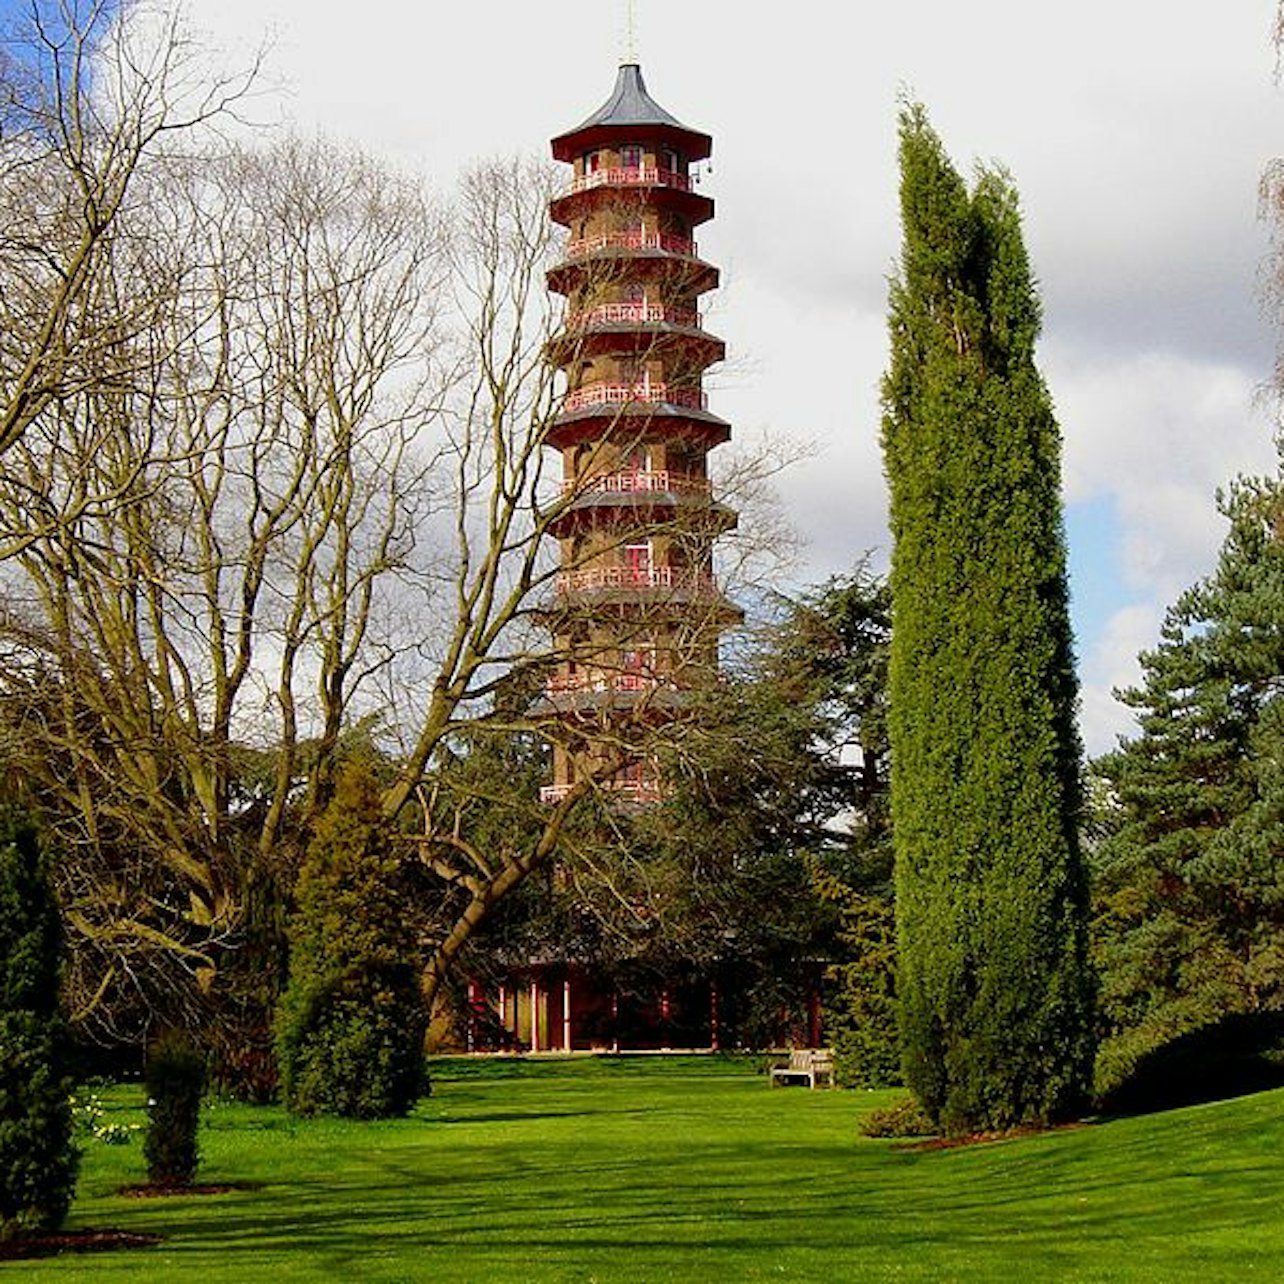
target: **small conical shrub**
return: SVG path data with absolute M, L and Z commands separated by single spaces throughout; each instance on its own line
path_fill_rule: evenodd
M 205 1058 L 182 1033 L 170 1033 L 161 1037 L 149 1050 L 145 1073 L 148 1096 L 148 1124 L 144 1148 L 150 1182 L 156 1185 L 179 1186 L 190 1184 L 199 1163 L 198 1133 L 200 1109 L 206 1078 Z
M 356 1118 L 398 1117 L 408 1112 L 425 1089 L 423 1042 L 427 1019 L 418 981 L 417 942 L 409 924 L 400 862 L 391 845 L 375 780 L 367 770 L 351 766 L 338 781 L 334 799 L 318 823 L 297 886 L 298 910 L 290 926 L 290 978 L 278 1010 L 276 1046 L 285 1102 L 292 1112 L 302 1115 L 327 1114 Z

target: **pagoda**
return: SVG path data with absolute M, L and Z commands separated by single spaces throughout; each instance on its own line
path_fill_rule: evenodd
M 582 124 L 552 140 L 553 157 L 573 167 L 567 185 L 550 203 L 550 217 L 569 232 L 562 257 L 548 273 L 549 289 L 566 300 L 563 320 L 546 351 L 566 385 L 545 443 L 560 455 L 561 495 L 550 529 L 560 556 L 554 592 L 540 611 L 554 638 L 554 666 L 536 709 L 553 733 L 553 781 L 542 790 L 543 801 L 556 804 L 588 776 L 617 810 L 660 802 L 666 788 L 652 753 L 657 731 L 688 714 L 694 692 L 717 679 L 719 638 L 740 616 L 715 581 L 712 562 L 716 538 L 735 525 L 735 514 L 714 498 L 708 466 L 710 451 L 730 439 L 730 426 L 708 410 L 703 376 L 724 354 L 724 343 L 703 329 L 699 300 L 718 283 L 718 270 L 699 257 L 694 233 L 713 216 L 713 202 L 697 190 L 697 166 L 711 155 L 711 137 L 680 123 L 649 96 L 638 64 L 626 62 L 606 103 Z M 527 1051 L 716 1049 L 735 1022 L 738 982 L 725 968 L 674 967 L 663 975 L 625 975 L 556 952 L 512 965 L 498 985 L 469 981 L 465 1048 Z
M 545 691 L 545 705 L 568 731 L 554 748 L 553 782 L 542 791 L 545 802 L 558 802 L 588 768 L 616 800 L 640 805 L 659 800 L 664 789 L 653 757 L 613 735 L 610 763 L 593 745 L 592 729 L 640 728 L 677 716 L 688 693 L 716 674 L 719 634 L 739 615 L 716 585 L 712 566 L 714 539 L 735 524 L 735 514 L 713 498 L 708 453 L 730 437 L 729 424 L 709 411 L 702 377 L 724 354 L 724 343 L 704 330 L 698 302 L 718 281 L 718 270 L 699 257 L 694 231 L 713 216 L 713 201 L 696 190 L 696 167 L 712 153 L 711 137 L 682 124 L 650 97 L 637 63 L 622 64 L 610 99 L 581 125 L 552 139 L 553 157 L 573 167 L 568 185 L 549 203 L 550 218 L 569 232 L 563 256 L 547 275 L 549 288 L 566 299 L 563 324 L 548 347 L 548 358 L 566 379 L 564 397 L 546 443 L 561 455 L 563 509 L 550 529 L 559 546 L 560 570 L 547 616 L 559 661 Z M 566 743 L 590 747 L 572 753 Z

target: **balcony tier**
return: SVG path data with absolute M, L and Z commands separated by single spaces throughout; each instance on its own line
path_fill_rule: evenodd
M 576 332 L 603 326 L 626 326 L 640 324 L 651 325 L 665 323 L 684 328 L 701 329 L 702 317 L 696 308 L 641 302 L 614 302 L 570 313 L 566 317 L 564 327 L 567 332 Z
M 640 806 L 656 804 L 663 801 L 664 795 L 659 782 L 607 781 L 597 787 L 612 798 L 628 804 Z M 540 801 L 551 806 L 563 800 L 575 786 L 571 783 L 542 786 L 540 792 Z
M 565 260 L 577 260 L 614 251 L 660 251 L 693 259 L 698 258 L 695 239 L 666 233 L 637 230 L 604 233 L 573 239 L 566 245 Z
M 642 231 L 624 231 L 598 234 L 569 242 L 564 260 L 547 271 L 546 281 L 550 290 L 567 296 L 582 285 L 618 283 L 625 280 L 641 282 L 652 279 L 661 280 L 663 292 L 697 296 L 715 288 L 719 280 L 719 269 L 698 258 L 694 240 L 665 233 Z
M 737 513 L 713 499 L 709 479 L 663 470 L 651 472 L 624 472 L 563 482 L 563 498 L 569 501 L 566 508 L 550 525 L 550 533 L 560 538 L 570 535 L 575 529 L 617 520 L 638 524 L 664 522 L 688 531 L 698 530 L 710 535 L 723 534 L 737 526 Z
M 685 369 L 702 371 L 725 358 L 725 342 L 692 324 L 683 326 L 666 319 L 608 320 L 604 318 L 582 322 L 575 318 L 568 318 L 567 326 L 546 344 L 547 359 L 554 365 L 564 366 L 575 360 L 589 359 L 602 355 L 624 355 L 638 357 L 652 354 L 680 361 Z
M 576 479 L 571 477 L 562 483 L 563 496 L 591 496 L 599 493 L 632 495 L 665 492 L 686 495 L 711 496 L 712 484 L 707 478 L 666 469 L 649 471 L 628 470 Z
M 673 681 L 655 674 L 641 672 L 619 671 L 615 672 L 583 672 L 556 675 L 545 684 L 545 694 L 550 697 L 568 693 L 643 693 L 662 689 L 673 689 Z
M 547 431 L 545 443 L 550 448 L 565 450 L 582 443 L 598 442 L 616 432 L 633 440 L 644 430 L 655 439 L 687 441 L 709 450 L 729 440 L 731 429 L 727 422 L 709 411 L 667 403 L 630 401 L 623 404 L 595 403 L 570 411 L 563 408 Z
M 712 199 L 696 192 L 689 176 L 668 169 L 649 167 L 608 167 L 574 177 L 569 186 L 551 200 L 549 207 L 550 217 L 559 224 L 568 225 L 584 215 L 587 207 L 618 204 L 624 201 L 641 202 L 674 210 L 694 225 L 708 221 L 713 216 L 714 204 Z
M 567 393 L 561 411 L 567 415 L 593 406 L 620 407 L 630 405 L 669 405 L 682 408 L 703 411 L 707 410 L 707 397 L 701 390 L 671 387 L 665 383 L 653 381 L 639 383 L 621 384 L 605 382 L 590 384 Z

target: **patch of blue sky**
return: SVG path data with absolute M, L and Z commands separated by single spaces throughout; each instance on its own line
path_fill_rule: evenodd
M 1101 637 L 1111 619 L 1134 600 L 1118 569 L 1124 532 L 1113 494 L 1101 494 L 1091 499 L 1068 504 L 1065 511 L 1072 618 L 1075 636 L 1080 642 Z

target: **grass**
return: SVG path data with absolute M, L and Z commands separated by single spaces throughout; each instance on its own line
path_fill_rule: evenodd
M 852 1281 L 1240 1281 L 1284 1276 L 1284 1092 L 974 1147 L 920 1152 L 857 1136 L 858 1117 L 891 1094 L 770 1089 L 744 1060 L 694 1059 L 437 1062 L 434 1093 L 408 1120 L 371 1124 L 291 1120 L 279 1109 L 214 1104 L 202 1134 L 201 1182 L 263 1182 L 263 1189 L 146 1200 L 121 1197 L 118 1188 L 144 1179 L 142 1146 L 89 1142 L 70 1226 L 162 1233 L 166 1242 L 154 1247 L 13 1263 L 0 1268 L 6 1280 L 257 1281 L 739 1281 L 790 1279 Z M 141 1091 L 122 1087 L 104 1094 L 111 1122 L 140 1121 Z

